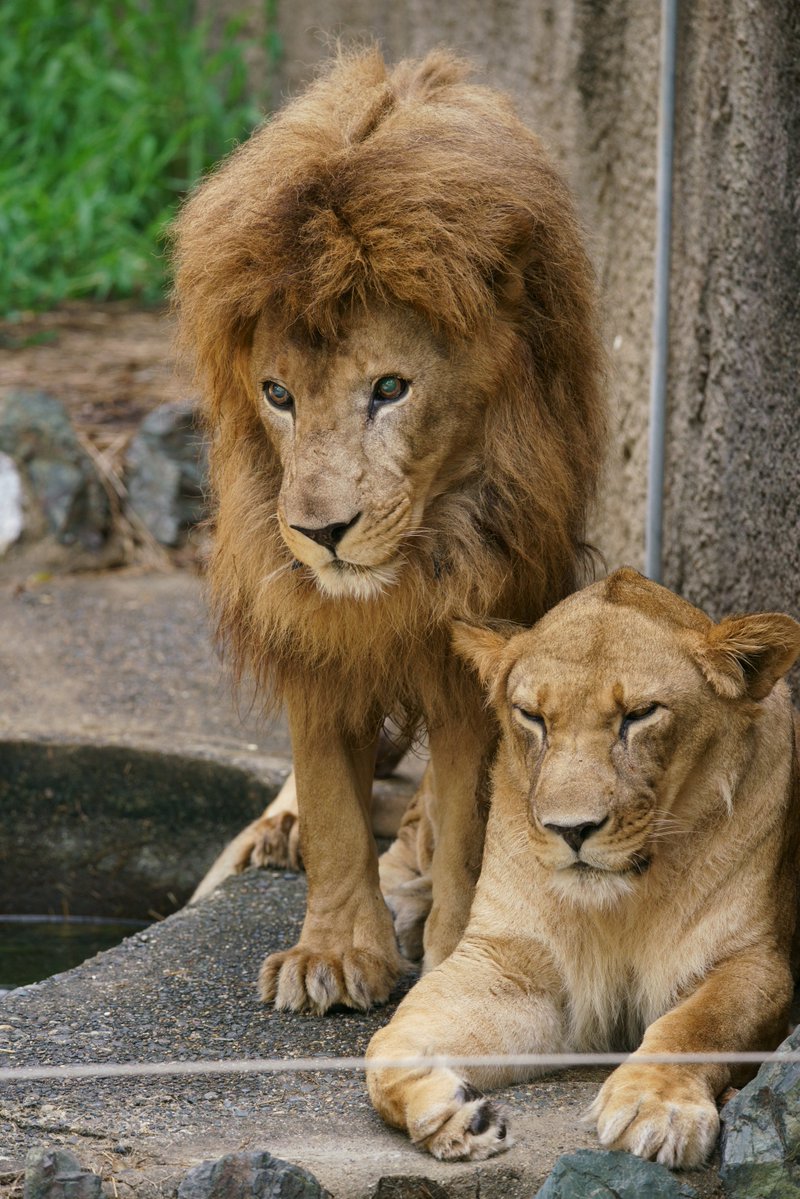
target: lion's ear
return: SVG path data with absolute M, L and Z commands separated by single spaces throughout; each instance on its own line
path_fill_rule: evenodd
M 453 648 L 457 655 L 475 667 L 484 686 L 490 688 L 495 680 L 500 664 L 501 654 L 511 637 L 522 631 L 522 627 L 511 622 L 495 621 L 490 625 L 476 626 L 460 620 L 454 620 L 451 625 L 451 639 Z
M 749 697 L 758 700 L 765 698 L 778 680 L 788 671 L 800 654 L 800 624 L 787 615 L 776 613 L 764 613 L 754 615 L 729 617 L 717 624 L 704 636 L 695 656 L 705 676 L 719 694 L 727 698 Z

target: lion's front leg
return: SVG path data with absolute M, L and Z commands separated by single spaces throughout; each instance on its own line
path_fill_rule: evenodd
M 637 1054 L 728 1052 L 775 1048 L 786 1032 L 793 985 L 787 963 L 778 957 L 752 951 L 724 962 L 686 999 L 647 1028 L 640 1050 L 607 1078 L 588 1114 L 604 1147 L 627 1150 L 673 1168 L 700 1166 L 713 1148 L 720 1128 L 716 1097 L 733 1081 L 739 1081 L 736 1070 L 724 1064 L 650 1064 L 637 1061 Z
M 433 800 L 429 807 L 433 833 L 433 853 L 431 866 L 432 906 L 424 931 L 424 968 L 428 970 L 442 962 L 457 945 L 467 925 L 476 882 L 480 872 L 488 807 L 489 764 L 494 745 L 494 728 L 480 709 L 470 722 L 464 721 L 432 729 L 429 735 L 432 777 L 431 786 Z
M 308 882 L 307 911 L 299 943 L 288 951 L 272 954 L 265 960 L 260 975 L 260 997 L 282 1009 L 320 1013 L 337 1004 L 364 1010 L 385 1000 L 404 968 L 395 944 L 391 917 L 380 893 L 376 852 L 369 815 L 375 744 L 354 745 L 341 735 L 329 713 L 312 713 L 302 699 L 289 701 L 301 843 Z
M 520 985 L 519 970 L 505 972 L 497 954 L 490 955 L 467 939 L 443 964 L 423 977 L 404 1000 L 389 1025 L 374 1036 L 366 1055 L 374 1061 L 438 1056 L 473 1057 L 560 1050 L 564 1045 L 563 1014 L 559 996 L 543 987 Z M 531 1077 L 531 1069 L 508 1066 L 428 1065 L 377 1065 L 367 1070 L 367 1084 L 373 1104 L 387 1122 L 406 1131 L 414 1143 L 441 1159 L 481 1160 L 503 1151 L 510 1143 L 506 1119 L 498 1105 L 477 1088 L 499 1086 Z M 549 962 L 542 962 L 541 978 L 553 974 Z

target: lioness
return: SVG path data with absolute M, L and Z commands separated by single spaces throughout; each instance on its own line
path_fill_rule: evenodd
M 420 981 L 369 1047 L 368 1056 L 473 1055 L 634 1049 L 641 1053 L 772 1050 L 785 1034 L 792 989 L 791 955 L 797 904 L 800 795 L 792 707 L 783 676 L 800 652 L 800 624 L 780 614 L 733 617 L 714 625 L 702 612 L 628 568 L 560 603 L 531 630 L 507 638 L 494 630 L 455 624 L 456 649 L 478 668 L 502 727 L 483 866 L 466 934 L 451 958 Z M 743 1071 L 726 1065 L 639 1065 L 635 1054 L 603 1084 L 590 1112 L 601 1142 L 676 1167 L 698 1165 L 712 1148 L 719 1128 L 715 1097 Z M 512 1067 L 457 1069 L 385 1068 L 368 1072 L 369 1093 L 381 1115 L 439 1158 L 485 1158 L 507 1144 L 505 1121 L 474 1086 L 499 1086 L 536 1073 Z
M 465 924 L 482 853 L 484 791 L 493 734 L 476 680 L 451 652 L 448 622 L 455 615 L 533 620 L 577 585 L 586 508 L 595 488 L 604 438 L 605 412 L 592 276 L 568 193 L 534 135 L 521 124 L 505 97 L 467 82 L 465 65 L 440 52 L 390 71 L 376 51 L 341 58 L 316 83 L 232 155 L 189 199 L 176 225 L 176 291 L 183 339 L 196 358 L 210 434 L 212 483 L 218 502 L 211 580 L 222 635 L 241 670 L 251 670 L 265 695 L 286 703 L 292 738 L 302 852 L 310 890 L 300 944 L 267 959 L 261 975 L 261 996 L 283 1008 L 322 1012 L 335 1003 L 363 1008 L 386 999 L 403 966 L 380 887 L 369 813 L 375 742 L 384 716 L 428 727 L 437 832 L 432 868 L 432 909 L 424 932 L 427 961 L 434 966 L 456 946 Z

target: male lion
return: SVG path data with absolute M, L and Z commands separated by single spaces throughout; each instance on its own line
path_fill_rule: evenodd
M 732 617 L 716 625 L 698 610 L 628 568 L 560 603 L 531 630 L 507 639 L 495 631 L 456 624 L 455 647 L 478 667 L 502 726 L 483 865 L 466 934 L 452 956 L 417 984 L 367 1050 L 373 1058 L 634 1049 L 639 1053 L 706 1053 L 773 1049 L 785 1034 L 792 992 L 792 955 L 797 903 L 800 788 L 791 702 L 782 677 L 800 652 L 800 624 L 782 614 Z M 715 1097 L 743 1071 L 726 1065 L 637 1064 L 635 1053 L 606 1080 L 590 1111 L 602 1143 L 677 1167 L 700 1164 L 714 1144 L 719 1125 Z M 516 1082 L 537 1072 L 513 1067 L 381 1069 L 368 1072 L 369 1091 L 379 1112 L 439 1158 L 485 1158 L 507 1144 L 505 1121 L 475 1087 Z
M 432 908 L 424 935 L 428 962 L 435 965 L 455 947 L 466 921 L 483 844 L 482 792 L 494 735 L 476 681 L 450 650 L 451 617 L 534 619 L 576 586 L 587 504 L 595 488 L 603 441 L 602 359 L 596 327 L 592 277 L 568 193 L 540 146 L 501 95 L 465 82 L 466 67 L 443 52 L 387 70 L 377 51 L 340 58 L 313 86 L 253 136 L 189 199 L 176 225 L 176 292 L 184 342 L 192 349 L 203 385 L 218 508 L 211 580 L 223 640 L 271 698 L 286 704 L 292 737 L 302 853 L 308 877 L 307 914 L 298 946 L 267 958 L 261 974 L 261 996 L 283 1008 L 323 1012 L 335 1003 L 361 1008 L 386 999 L 403 966 L 380 888 L 369 810 L 375 742 L 384 716 L 428 728 L 436 801 L 437 844 L 432 864 Z

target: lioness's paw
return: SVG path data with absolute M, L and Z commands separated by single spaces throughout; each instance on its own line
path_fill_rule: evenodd
M 362 950 L 350 950 L 342 954 L 316 952 L 297 945 L 290 950 L 270 955 L 264 960 L 259 977 L 259 994 L 264 1002 L 274 1002 L 277 1009 L 322 1014 L 332 1007 L 339 1005 L 366 1011 L 372 1006 L 386 1001 L 401 972 L 398 961 Z
M 249 857 L 249 865 L 261 868 L 270 867 L 297 870 L 302 868 L 302 859 L 299 837 L 299 820 L 293 812 L 283 812 L 272 816 L 265 815 L 254 827 L 252 845 Z
M 473 1088 L 464 1084 L 457 1091 L 449 1103 L 439 1105 L 409 1122 L 409 1133 L 413 1141 L 441 1160 L 483 1160 L 504 1151 L 511 1143 L 505 1119 L 495 1105 Z
M 719 1118 L 716 1106 L 698 1082 L 684 1078 L 670 1079 L 671 1067 L 651 1069 L 625 1065 L 614 1072 L 601 1089 L 588 1114 L 596 1126 L 601 1144 L 606 1148 L 626 1150 L 646 1159 L 653 1159 L 670 1168 L 688 1168 L 701 1165 L 714 1147 L 719 1131 Z

